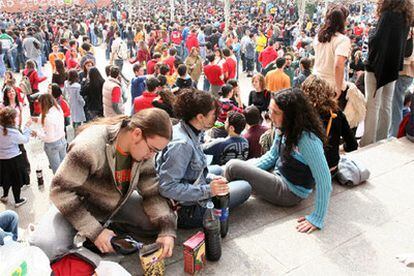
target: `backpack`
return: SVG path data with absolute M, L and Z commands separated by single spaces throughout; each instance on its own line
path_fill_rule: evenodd
M 20 84 L 20 87 L 23 93 L 27 95 L 31 95 L 33 92 L 32 87 L 30 81 L 30 75 L 34 72 L 32 71 L 33 72 L 28 72 L 28 75 L 25 75 L 23 74 Z
M 128 57 L 128 51 L 126 43 L 123 40 L 120 44 L 119 49 L 118 47 L 117 55 L 118 59 L 126 60 Z
M 413 32 L 412 28 L 410 32 L 410 36 L 409 38 L 406 42 L 405 49 L 404 57 L 407 58 L 411 57 L 411 56 L 413 53 Z

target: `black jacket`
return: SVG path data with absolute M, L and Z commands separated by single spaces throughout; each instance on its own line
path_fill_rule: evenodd
M 368 59 L 366 65 L 366 71 L 374 73 L 377 81 L 377 90 L 389 83 L 398 79 L 398 74 L 403 68 L 404 55 L 406 42 L 409 30 L 409 26 L 406 22 L 404 14 L 388 11 L 386 11 L 381 15 L 376 28 L 369 38 L 369 48 Z
M 329 168 L 332 168 L 338 165 L 339 159 L 340 161 L 339 149 L 341 138 L 343 138 L 344 144 L 344 149 L 347 153 L 355 150 L 358 148 L 358 144 L 345 116 L 341 110 L 335 112 L 338 116 L 332 121 L 332 125 L 328 137 L 328 142 L 324 150 L 326 159 L 328 163 Z M 321 116 L 322 121 L 325 129 L 326 129 L 330 118 L 330 115 L 326 116 Z

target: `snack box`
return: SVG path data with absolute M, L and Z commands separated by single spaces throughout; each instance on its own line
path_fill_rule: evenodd
M 190 274 L 194 274 L 203 269 L 206 262 L 205 253 L 205 236 L 203 232 L 200 231 L 194 235 L 187 240 L 183 243 L 184 249 L 184 271 Z

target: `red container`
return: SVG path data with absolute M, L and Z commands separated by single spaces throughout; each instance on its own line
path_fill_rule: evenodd
M 204 266 L 206 262 L 205 255 L 205 236 L 203 232 L 200 231 L 194 235 L 187 240 L 183 243 L 184 249 L 184 271 L 190 274 L 194 274 L 201 270 Z

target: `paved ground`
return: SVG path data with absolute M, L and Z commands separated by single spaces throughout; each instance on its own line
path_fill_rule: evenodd
M 382 142 L 349 155 L 365 163 L 371 171 L 371 178 L 366 184 L 351 189 L 334 184 L 325 229 L 309 235 L 296 233 L 295 227 L 297 217 L 311 213 L 313 202 L 313 196 L 295 208 L 281 208 L 273 206 L 259 199 L 252 197 L 243 205 L 231 213 L 230 233 L 223 242 L 223 256 L 218 263 L 209 263 L 202 274 L 207 275 L 318 275 L 322 274 L 335 275 L 414 275 L 414 268 L 406 268 L 395 259 L 395 255 L 414 251 L 413 237 L 414 233 L 414 188 L 412 179 L 414 178 L 414 145 L 405 139 Z M 47 209 L 49 205 L 48 192 L 52 174 L 48 167 L 48 163 L 39 140 L 32 140 L 28 148 L 29 158 L 33 168 L 31 188 L 22 192 L 29 199 L 28 203 L 16 210 L 21 218 L 22 236 L 29 223 L 37 221 Z M 182 242 L 198 230 L 192 231 L 180 231 L 173 258 L 167 261 L 167 275 L 183 275 Z M 135 276 L 141 273 L 137 256 L 117 260 Z M 46 184 L 44 191 L 37 188 L 34 171 L 38 165 L 43 169 Z M 248 80 L 242 77 L 241 84 L 244 100 L 250 88 Z M 0 204 L 0 210 L 15 208 L 10 204 L 6 205 Z M 99 58 L 98 67 L 102 68 L 103 61 Z M 124 72 L 128 74 L 127 67 Z

